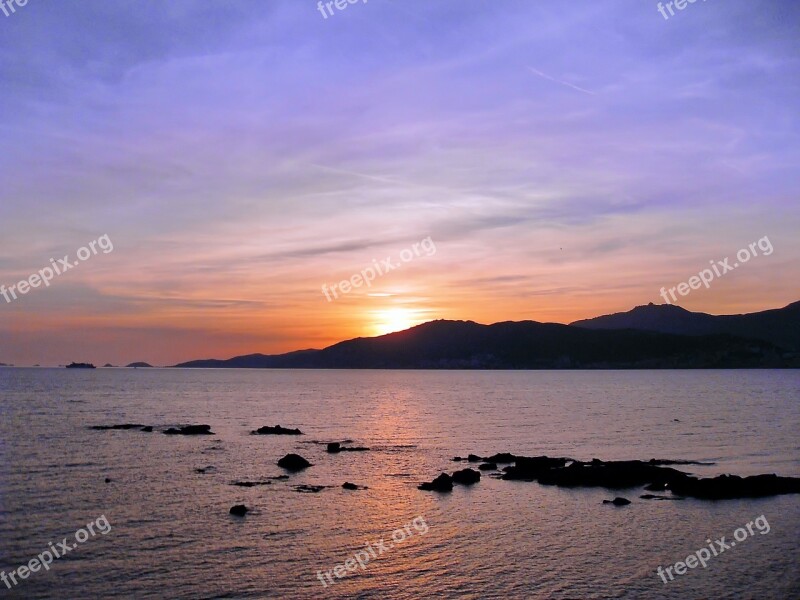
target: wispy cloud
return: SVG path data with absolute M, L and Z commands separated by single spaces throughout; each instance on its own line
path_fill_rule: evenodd
M 528 69 L 533 73 L 544 79 L 563 85 L 585 94 L 592 95 L 596 95 L 596 93 L 581 87 L 569 82 L 552 77 L 534 68 L 529 66 Z

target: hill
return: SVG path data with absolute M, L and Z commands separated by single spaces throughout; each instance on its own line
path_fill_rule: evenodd
M 611 330 L 630 329 L 693 336 L 723 334 L 752 339 L 766 341 L 792 352 L 800 352 L 800 302 L 795 302 L 783 308 L 748 314 L 713 316 L 709 314 L 691 312 L 674 305 L 655 305 L 639 306 L 628 312 L 612 314 L 574 322 L 570 325 L 583 328 Z

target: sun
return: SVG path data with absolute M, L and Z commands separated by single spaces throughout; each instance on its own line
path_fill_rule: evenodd
M 420 323 L 413 311 L 409 309 L 399 308 L 393 308 L 391 309 L 381 310 L 376 312 L 372 327 L 373 332 L 377 335 L 382 335 L 408 329 Z

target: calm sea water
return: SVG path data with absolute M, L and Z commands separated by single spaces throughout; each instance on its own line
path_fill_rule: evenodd
M 0 582 L 0 596 L 14 598 L 524 598 L 585 599 L 800 598 L 800 496 L 715 502 L 638 500 L 639 491 L 567 490 L 487 477 L 470 489 L 458 487 L 448 495 L 418 491 L 415 485 L 457 465 L 451 456 L 500 452 L 602 459 L 665 458 L 715 461 L 715 466 L 686 468 L 701 475 L 775 473 L 800 477 L 800 371 L 515 372 L 136 370 L 0 369 L 0 569 L 8 573 L 104 514 L 112 530 L 92 537 L 9 591 Z M 751 537 L 666 585 L 655 573 L 723 536 L 732 541 L 733 531 L 764 514 L 771 531 Z M 332 570 L 370 543 L 392 543 L 392 533 L 420 516 L 428 529 L 409 527 L 403 541 L 324 588 L 316 572 Z M 133 431 L 92 431 L 88 425 L 139 422 L 159 427 L 208 422 L 217 436 L 185 437 Z M 290 451 L 306 456 L 315 466 L 270 485 L 242 489 L 231 482 L 260 480 L 282 474 L 275 461 Z M 305 437 L 249 436 L 250 429 L 277 424 L 302 428 Z M 329 455 L 319 443 L 345 438 L 372 451 Z M 618 509 L 601 502 L 625 494 L 634 504 Z M 237 502 L 253 508 L 243 520 L 227 513 Z M 295 485 L 331 485 L 318 493 L 299 493 Z M 370 487 L 349 492 L 340 487 L 345 480 Z

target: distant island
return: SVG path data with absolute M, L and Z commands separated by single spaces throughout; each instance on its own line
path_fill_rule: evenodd
M 97 368 L 93 364 L 89 363 L 77 363 L 73 362 L 66 366 L 67 369 L 93 369 Z
M 127 368 L 154 368 L 149 364 L 145 362 L 135 362 L 128 365 L 127 364 Z
M 9 367 L 14 365 L 9 365 L 4 363 L 0 363 L 0 367 Z
M 252 354 L 224 360 L 197 360 L 174 365 L 179 368 L 311 368 L 334 369 L 631 369 L 800 368 L 800 301 L 783 308 L 745 315 L 717 316 L 691 312 L 673 305 L 640 306 L 627 313 L 604 316 L 567 325 L 532 321 L 506 322 L 484 325 L 469 321 L 437 320 L 402 331 L 372 338 L 359 338 L 338 343 L 321 350 L 304 350 L 276 355 Z

